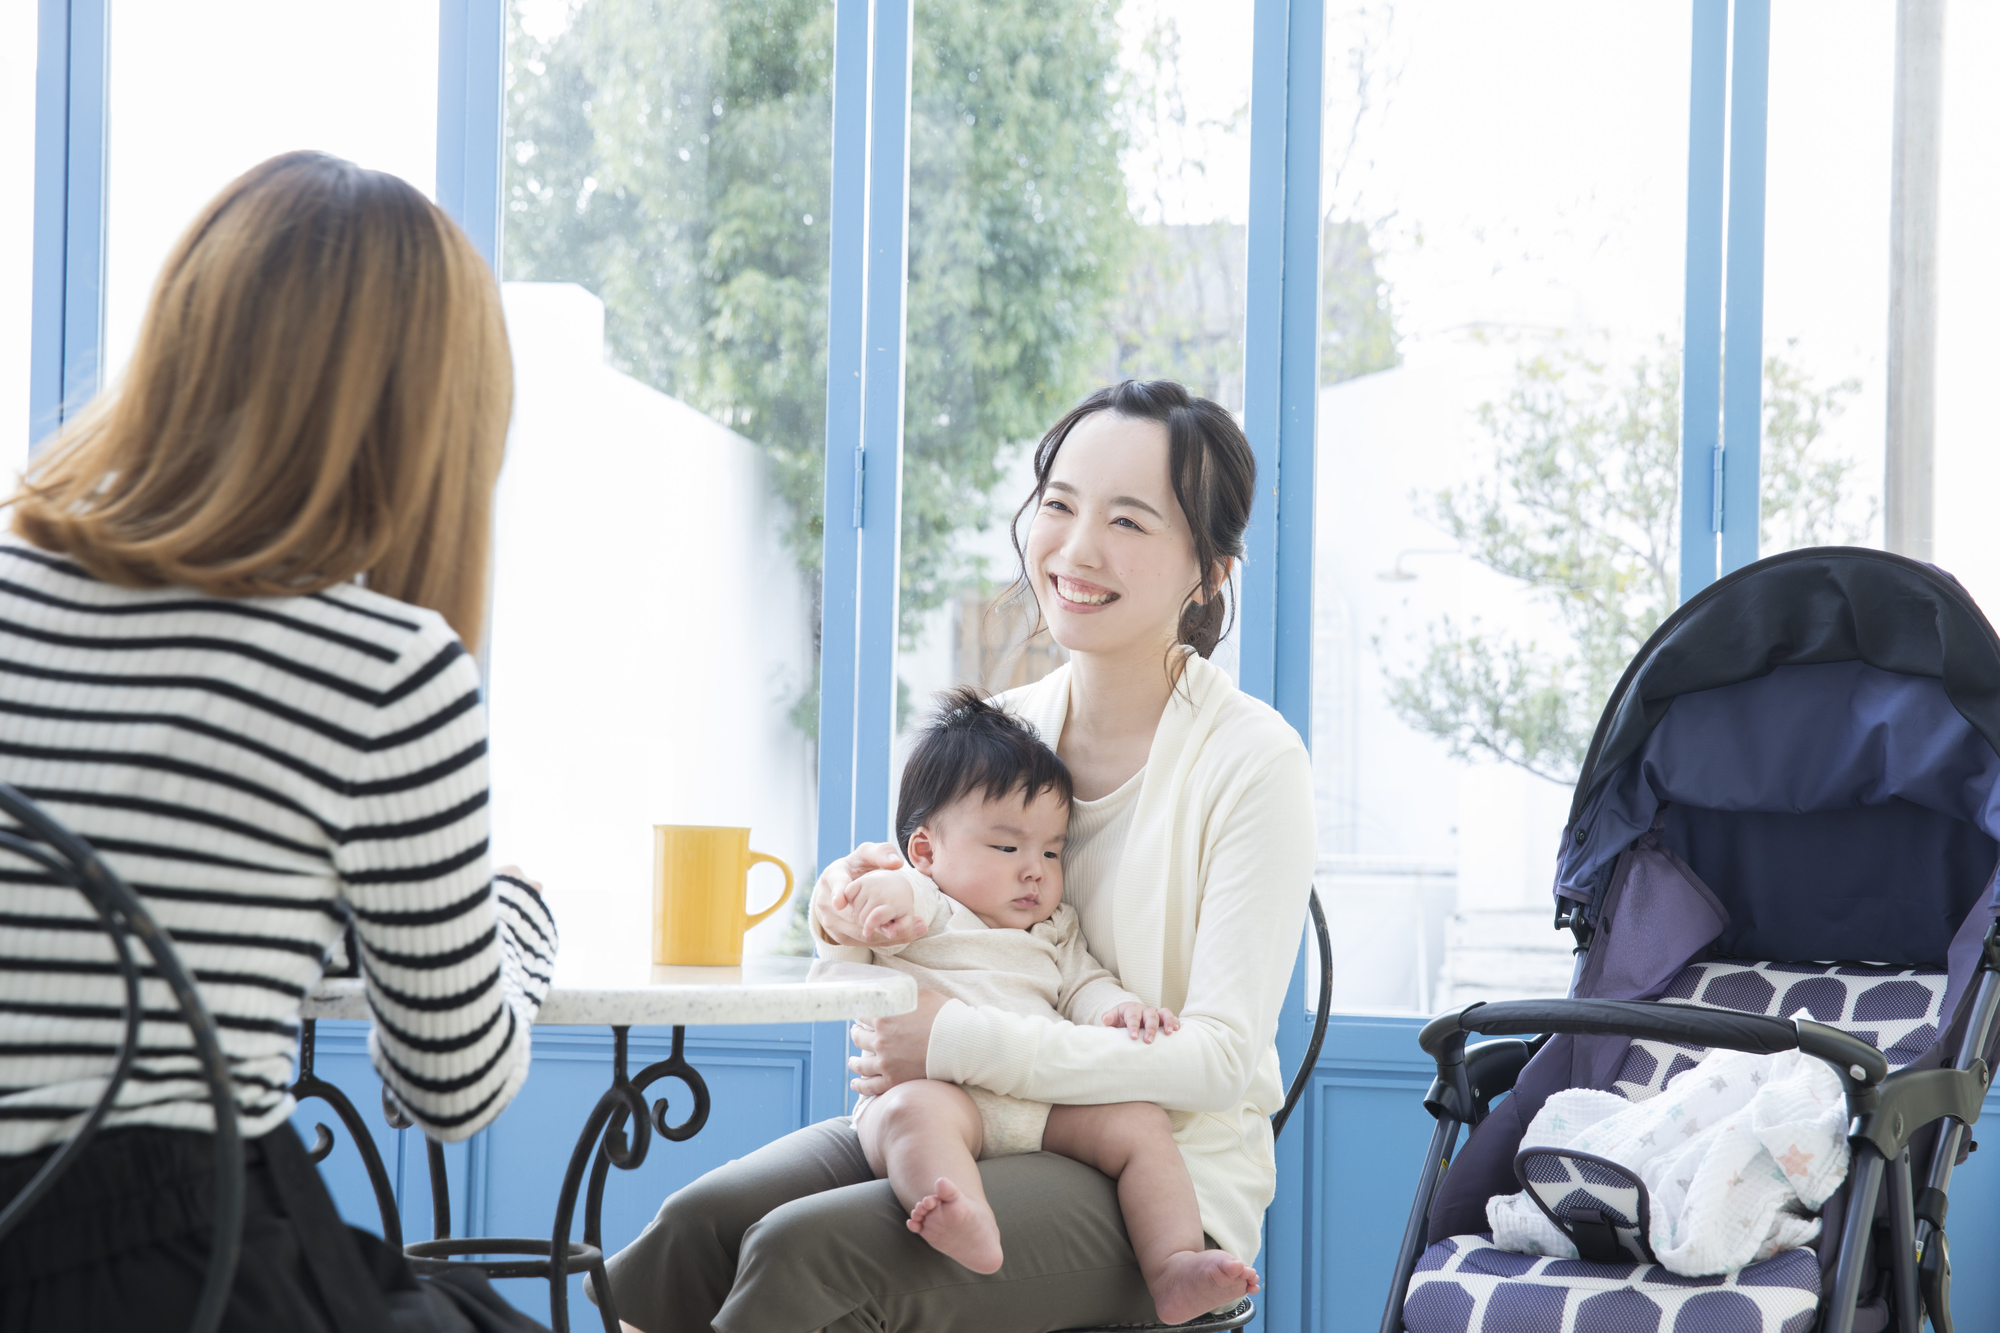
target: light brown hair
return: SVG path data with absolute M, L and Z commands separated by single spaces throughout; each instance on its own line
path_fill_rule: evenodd
M 203 211 L 175 245 L 156 283 L 128 369 L 37 456 L 14 500 L 14 530 L 38 547 L 64 553 L 104 580 L 127 587 L 186 586 L 221 597 L 298 595 L 363 577 L 373 591 L 442 613 L 470 649 L 478 646 L 485 611 L 492 503 L 512 404 L 512 370 L 498 292 L 491 271 L 454 222 L 407 182 L 318 152 L 293 152 L 269 159 L 235 179 Z

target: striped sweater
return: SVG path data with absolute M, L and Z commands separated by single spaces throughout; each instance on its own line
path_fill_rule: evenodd
M 265 1133 L 288 1117 L 301 1003 L 351 919 L 374 1017 L 370 1046 L 375 1065 L 413 1119 L 437 1139 L 463 1139 L 493 1119 L 526 1079 L 530 1026 L 549 985 L 556 944 L 555 923 L 532 887 L 489 870 L 485 719 L 476 668 L 443 618 L 352 585 L 292 598 L 216 599 L 181 589 L 131 590 L 103 583 L 68 561 L 12 540 L 0 541 L 0 775 L 94 845 L 171 933 L 220 1028 L 246 1136 Z M 123 989 L 110 944 L 82 895 L 0 848 L 0 1155 L 27 1153 L 64 1139 L 102 1092 L 120 1036 Z M 135 944 L 145 970 L 140 1054 L 107 1124 L 213 1130 L 212 1111 L 172 995 Z

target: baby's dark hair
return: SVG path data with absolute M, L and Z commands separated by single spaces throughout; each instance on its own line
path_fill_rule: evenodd
M 976 790 L 992 801 L 1018 794 L 1026 803 L 1047 790 L 1054 790 L 1066 804 L 1073 798 L 1073 781 L 1065 764 L 1028 723 L 985 698 L 976 687 L 966 686 L 940 693 L 936 713 L 922 731 L 905 768 L 899 795 L 896 842 L 907 858 L 911 834 L 931 820 L 937 812 Z

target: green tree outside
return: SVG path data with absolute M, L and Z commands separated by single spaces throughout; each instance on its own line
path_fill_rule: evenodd
M 1522 584 L 1555 613 L 1556 635 L 1547 643 L 1442 617 L 1411 643 L 1413 660 L 1384 666 L 1390 706 L 1407 726 L 1443 741 L 1457 758 L 1502 760 L 1560 784 L 1574 783 L 1601 709 L 1629 661 L 1677 603 L 1680 451 L 1680 351 L 1666 342 L 1622 368 L 1562 344 L 1520 361 L 1509 396 L 1479 408 L 1478 419 L 1493 443 L 1488 470 L 1471 482 L 1438 491 L 1422 505 L 1468 559 Z M 1819 446 L 1826 428 L 1860 388 L 1852 379 L 1824 385 L 1793 364 L 1791 345 L 1765 359 L 1760 540 L 1764 552 L 1865 539 L 1875 511 L 1856 512 L 1853 460 Z
M 605 300 L 608 353 L 620 369 L 707 412 L 761 446 L 793 518 L 785 536 L 802 568 L 817 570 L 822 542 L 832 7 L 822 0 L 584 0 L 566 29 L 547 43 L 511 26 L 505 274 L 511 279 L 578 282 Z M 917 8 L 912 118 L 901 621 L 905 639 L 969 574 L 953 548 L 956 532 L 988 523 L 1005 450 L 1035 436 L 1082 391 L 1102 340 L 1102 311 L 1119 281 L 1133 231 L 1119 169 L 1116 6 L 1108 2 L 1053 6 L 1026 0 L 921 0 Z

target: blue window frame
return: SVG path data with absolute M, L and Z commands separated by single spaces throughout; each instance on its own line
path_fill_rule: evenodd
M 913 0 L 838 0 L 835 32 L 818 836 L 821 862 L 889 832 L 889 774 L 895 703 Z M 1323 0 L 1255 0 L 1244 422 L 1268 488 L 1254 514 L 1242 576 L 1241 682 L 1309 737 L 1314 467 L 1316 447 Z M 1768 0 L 1695 0 L 1690 95 L 1683 441 L 1682 598 L 1757 555 Z M 103 336 L 108 0 L 40 0 L 30 443 L 45 439 L 98 384 Z M 437 176 L 438 198 L 492 263 L 500 248 L 504 0 L 443 0 L 440 10 Z M 1308 1137 L 1295 1132 L 1280 1147 L 1280 1193 L 1270 1216 L 1266 1318 L 1275 1327 L 1298 1327 L 1304 1318 L 1307 1219 L 1303 1199 Z M 816 1032 L 810 1099 L 814 1115 L 837 1113 L 843 1089 L 838 1030 Z M 1278 1039 L 1288 1064 L 1302 1051 L 1305 1022 L 1300 968 Z

